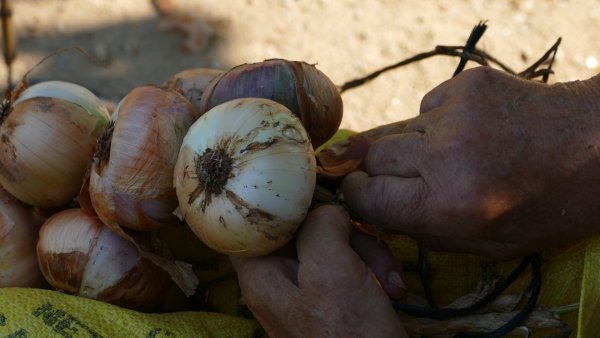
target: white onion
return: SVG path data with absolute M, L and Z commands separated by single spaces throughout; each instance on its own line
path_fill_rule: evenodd
M 316 181 L 316 167 L 313 149 L 307 134 L 300 121 L 289 109 L 271 100 L 255 98 L 246 98 L 229 101 L 213 108 L 194 123 L 184 139 L 175 168 L 174 182 L 182 216 L 200 239 L 208 246 L 220 252 L 233 255 L 248 256 L 264 255 L 282 246 L 290 240 L 305 217 L 312 198 Z
M 65 205 L 79 193 L 86 170 L 95 151 L 96 141 L 109 121 L 108 110 L 95 95 L 85 88 L 75 84 L 61 81 L 49 81 L 37 84 L 25 90 L 0 117 L 0 183 L 7 191 L 18 199 L 28 204 L 43 207 L 53 207 Z
M 45 281 L 37 265 L 36 246 L 36 240 L 41 220 L 35 217 L 32 208 L 18 201 L 7 193 L 4 189 L 0 188 L 0 287 L 38 287 L 44 285 Z
M 42 225 L 37 246 L 37 255 L 39 266 L 47 281 L 55 288 L 73 294 L 102 301 L 129 308 L 141 308 L 152 305 L 159 300 L 162 295 L 171 284 L 170 275 L 146 258 L 142 257 L 134 244 L 114 233 L 93 214 L 89 214 L 79 209 L 68 209 L 53 215 Z

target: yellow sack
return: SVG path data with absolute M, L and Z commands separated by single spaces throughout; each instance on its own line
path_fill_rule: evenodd
M 257 322 L 219 313 L 201 312 L 187 312 L 156 314 L 147 314 L 125 309 L 105 303 L 48 290 L 19 288 L 0 288 L 0 337 L 9 337 L 13 338 L 26 337 L 129 337 L 151 338 L 172 337 L 228 337 L 256 337 L 259 327 Z
M 537 303 L 549 309 L 569 308 L 578 304 L 578 311 L 569 311 L 560 317 L 574 329 L 571 337 L 585 338 L 600 337 L 600 235 L 573 245 L 567 249 L 557 252 L 545 252 L 543 256 L 541 292 Z M 495 263 L 475 255 L 428 252 L 428 260 L 430 267 L 431 285 L 435 298 L 441 304 L 447 304 L 472 291 L 480 280 L 508 275 L 518 262 Z M 422 286 L 418 272 L 418 253 L 416 243 L 408 238 L 401 238 L 389 243 L 396 255 L 402 261 L 404 277 L 408 290 L 423 296 Z M 530 274 L 526 273 L 505 292 L 519 292 L 529 280 Z M 533 337 L 541 337 L 546 332 L 534 332 Z
M 600 237 L 597 237 L 592 240 L 588 240 L 585 250 L 583 265 L 582 279 L 580 297 L 580 305 L 578 321 L 579 326 L 578 337 L 596 337 L 600 335 Z

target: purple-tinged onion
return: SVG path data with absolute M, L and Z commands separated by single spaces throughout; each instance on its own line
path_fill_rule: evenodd
M 313 147 L 317 147 L 326 141 L 335 134 L 341 122 L 343 113 L 343 105 L 340 93 L 337 88 L 327 76 L 313 65 L 303 62 L 280 59 L 271 59 L 256 63 L 239 65 L 218 76 L 206 87 L 200 103 L 200 113 L 203 114 L 217 105 L 236 98 L 253 97 L 270 99 L 284 105 L 300 118 L 310 137 Z

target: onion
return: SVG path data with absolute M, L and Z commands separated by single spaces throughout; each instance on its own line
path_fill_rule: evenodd
M 171 284 L 170 275 L 146 258 L 141 257 L 134 244 L 114 233 L 94 215 L 84 212 L 80 209 L 68 209 L 53 215 L 42 225 L 37 246 L 37 255 L 40 268 L 47 281 L 55 288 L 68 293 L 99 300 L 129 308 L 144 308 L 156 303 Z
M 87 89 L 72 83 L 57 81 L 50 81 L 37 84 L 25 90 L 12 105 L 8 106 L 0 116 L 0 183 L 7 191 L 18 199 L 30 205 L 45 207 L 54 207 L 66 204 L 78 194 L 87 168 L 95 150 L 96 142 L 109 120 L 108 112 L 99 99 Z
M 330 79 L 313 65 L 303 62 L 280 59 L 270 59 L 262 62 L 239 65 L 213 79 L 205 89 L 200 102 L 200 110 L 201 114 L 222 103 L 236 98 L 257 97 L 269 99 L 282 104 L 299 117 L 311 140 L 313 147 L 317 147 L 326 141 L 335 134 L 341 122 L 343 113 L 343 103 L 338 89 Z
M 164 84 L 165 87 L 174 89 L 178 91 L 191 102 L 195 109 L 199 110 L 200 107 L 201 97 L 205 89 L 211 80 L 223 72 L 221 70 L 209 68 L 194 68 L 179 72 L 170 77 Z
M 4 189 L 0 188 L 0 287 L 39 287 L 45 285 L 45 281 L 37 265 L 36 246 L 36 240 L 41 221 L 35 217 L 32 208 L 20 202 L 6 192 Z
M 172 90 L 166 90 L 153 86 L 141 86 L 133 90 L 121 101 L 113 114 L 116 119 L 114 126 L 109 127 L 102 139 L 91 170 L 89 188 L 92 205 L 102 222 L 108 225 L 118 224 L 124 227 L 140 231 L 153 230 L 179 221 L 173 213 L 178 204 L 172 179 L 174 167 L 182 140 L 196 116 L 192 105 L 180 94 Z
M 257 256 L 266 254 L 282 246 L 289 241 L 305 217 L 311 201 L 316 182 L 314 153 L 307 134 L 300 121 L 289 109 L 271 100 L 256 98 L 230 100 L 210 110 L 193 124 L 183 141 L 175 169 L 174 182 L 179 201 L 181 214 L 197 236 L 209 247 L 226 254 L 244 256 Z

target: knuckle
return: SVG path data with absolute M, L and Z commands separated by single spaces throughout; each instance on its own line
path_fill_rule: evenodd
M 395 226 L 398 221 L 412 223 L 423 220 L 425 213 L 425 208 L 424 204 L 426 192 L 424 184 L 419 184 L 417 189 L 408 194 L 397 187 L 385 177 L 376 181 L 377 187 L 374 189 L 380 193 L 372 197 L 370 207 L 374 212 L 374 216 L 377 220 L 379 224 L 386 225 L 391 227 Z
M 490 67 L 481 66 L 466 70 L 457 76 L 457 80 L 459 79 L 471 83 L 484 83 L 489 82 L 489 80 L 493 78 L 497 75 L 497 71 Z
M 381 138 L 372 143 L 364 159 L 364 166 L 367 173 L 372 173 L 377 171 L 377 167 L 382 165 L 382 163 L 387 163 L 391 161 L 394 161 L 393 157 L 390 157 L 388 148 L 390 148 L 389 144 L 390 140 L 389 135 Z
M 460 187 L 444 194 L 440 194 L 438 198 L 433 202 L 434 206 L 431 211 L 430 216 L 435 224 L 444 225 L 439 227 L 440 231 L 439 235 L 448 236 L 452 236 L 465 239 L 473 239 L 482 238 L 485 234 L 485 228 L 480 226 L 486 222 L 485 207 L 485 198 L 474 182 L 465 182 L 458 185 Z

